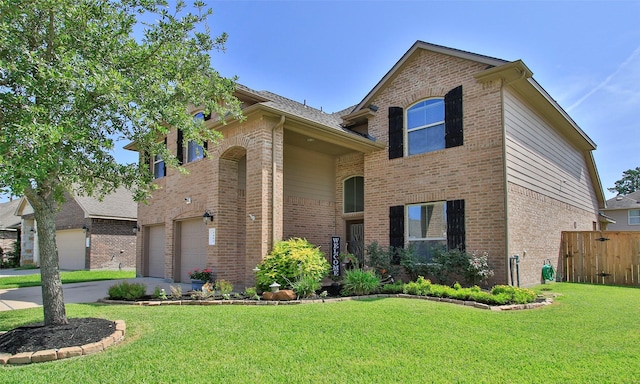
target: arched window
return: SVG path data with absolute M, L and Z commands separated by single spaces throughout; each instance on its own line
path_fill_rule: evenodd
M 406 110 L 408 155 L 412 155 L 439 150 L 445 148 L 445 107 L 444 98 L 433 98 L 418 102 Z
M 354 176 L 349 178 L 344 181 L 343 190 L 343 194 L 344 198 L 343 201 L 344 213 L 364 212 L 364 178 L 361 176 Z

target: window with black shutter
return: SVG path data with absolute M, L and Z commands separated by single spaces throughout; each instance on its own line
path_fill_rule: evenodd
M 403 129 L 404 115 L 403 108 L 399 107 L 389 107 L 389 159 L 393 159 L 403 157 L 404 151 L 403 143 L 404 139 L 404 133 Z

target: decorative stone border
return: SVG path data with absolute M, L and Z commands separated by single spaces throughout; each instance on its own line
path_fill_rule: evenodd
M 0 354 L 0 365 L 5 365 L 9 364 L 18 365 L 58 360 L 101 352 L 112 345 L 124 339 L 126 331 L 126 326 L 124 320 L 115 320 L 115 330 L 112 335 L 105 337 L 101 341 L 80 346 L 68 347 L 57 349 L 45 350 L 33 352 L 26 352 L 18 353 L 13 355 L 9 354 Z
M 402 298 L 424 300 L 449 303 L 494 311 L 502 311 L 532 309 L 551 304 L 554 300 L 551 298 L 546 298 L 542 301 L 525 304 L 517 304 L 498 306 L 492 306 L 482 303 L 471 301 L 465 301 L 447 298 L 443 298 L 428 296 L 420 296 L 404 294 L 375 294 L 377 295 L 357 296 L 352 296 L 336 298 L 322 298 L 282 301 L 250 300 L 167 300 L 128 301 L 103 299 L 98 300 L 98 302 L 109 304 L 148 306 L 175 305 L 294 305 L 320 303 L 326 303 L 375 298 Z

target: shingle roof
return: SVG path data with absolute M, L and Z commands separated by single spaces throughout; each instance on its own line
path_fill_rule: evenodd
M 19 216 L 15 216 L 15 211 L 20 202 L 20 199 L 16 199 L 5 203 L 0 203 L 0 229 L 13 228 L 19 226 L 21 222 L 21 218 Z
M 640 191 L 637 191 L 630 194 L 622 196 L 617 196 L 611 199 L 607 200 L 606 204 L 607 210 L 614 209 L 640 209 Z
M 120 188 L 113 193 L 105 196 L 101 202 L 96 197 L 76 196 L 75 200 L 83 209 L 88 217 L 122 219 L 130 219 L 135 220 L 137 217 L 137 203 L 133 200 L 132 193 L 128 190 L 124 188 Z

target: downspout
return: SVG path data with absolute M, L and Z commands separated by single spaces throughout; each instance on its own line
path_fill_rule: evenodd
M 277 242 L 276 225 L 276 197 L 277 193 L 276 178 L 277 167 L 276 156 L 276 130 L 283 127 L 285 120 L 285 116 L 281 115 L 280 121 L 276 124 L 272 130 L 272 247 Z

